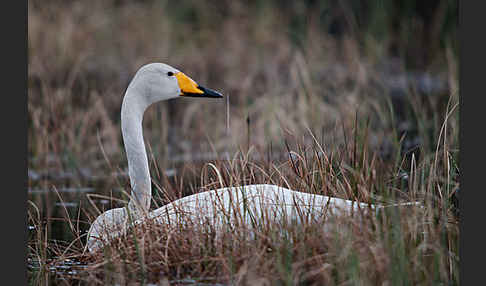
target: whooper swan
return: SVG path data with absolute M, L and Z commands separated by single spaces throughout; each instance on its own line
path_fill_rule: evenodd
M 143 138 L 142 123 L 145 110 L 153 103 L 178 97 L 222 98 L 222 94 L 199 85 L 193 80 L 175 68 L 161 63 L 151 63 L 140 68 L 129 85 L 124 96 L 121 109 L 121 129 L 128 162 L 128 166 L 131 189 L 131 196 L 127 208 L 117 208 L 106 211 L 96 218 L 88 232 L 87 247 L 90 252 L 97 250 L 111 239 L 120 235 L 127 226 L 129 213 L 134 222 L 140 222 L 148 218 L 161 223 L 169 223 L 178 219 L 178 214 L 182 214 L 186 218 L 202 222 L 211 221 L 212 226 L 222 226 L 224 221 L 232 223 L 238 215 L 240 220 L 249 226 L 254 225 L 264 218 L 278 221 L 284 218 L 295 220 L 300 218 L 302 214 L 310 214 L 318 216 L 324 213 L 335 214 L 360 210 L 366 210 L 380 208 L 370 204 L 326 196 L 293 191 L 283 187 L 265 184 L 223 188 L 199 193 L 182 198 L 153 211 L 149 212 L 151 198 L 151 181 L 147 156 Z

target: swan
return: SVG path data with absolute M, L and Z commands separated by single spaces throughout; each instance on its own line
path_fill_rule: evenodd
M 147 156 L 144 143 L 142 125 L 144 112 L 151 104 L 161 101 L 180 97 L 223 98 L 222 94 L 198 84 L 182 72 L 166 64 L 160 63 L 151 63 L 141 67 L 136 73 L 126 90 L 121 107 L 121 130 L 128 163 L 128 170 L 131 187 L 131 195 L 127 207 L 110 209 L 99 215 L 89 228 L 86 246 L 89 252 L 95 252 L 112 239 L 124 233 L 130 223 L 140 223 L 147 219 L 153 219 L 160 224 L 168 224 L 176 222 L 182 217 L 216 227 L 241 222 L 249 226 L 257 224 L 265 217 L 277 221 L 284 219 L 291 221 L 300 220 L 309 216 L 318 217 L 327 214 L 341 214 L 356 211 L 376 210 L 382 206 L 325 196 L 294 191 L 280 186 L 265 184 L 230 187 L 207 191 L 187 196 L 149 212 L 151 197 L 151 181 Z M 405 205 L 409 203 L 396 204 Z

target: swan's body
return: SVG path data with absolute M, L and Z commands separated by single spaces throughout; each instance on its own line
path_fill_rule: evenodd
M 162 224 L 168 224 L 175 223 L 181 219 L 189 219 L 194 222 L 208 222 L 214 227 L 230 224 L 243 223 L 248 226 L 257 225 L 262 221 L 281 221 L 285 219 L 289 221 L 301 220 L 305 218 L 318 218 L 325 214 L 339 214 L 376 209 L 380 207 L 364 203 L 359 203 L 348 200 L 294 191 L 275 185 L 250 185 L 239 187 L 232 187 L 203 192 L 182 198 L 153 211 L 149 212 L 151 196 L 151 183 L 148 162 L 143 138 L 142 127 L 143 114 L 148 106 L 155 102 L 183 96 L 204 97 L 223 97 L 219 93 L 199 86 L 192 80 L 174 68 L 160 63 L 145 65 L 138 71 L 128 87 L 123 100 L 121 111 L 121 126 L 124 143 L 127 155 L 130 181 L 132 189 L 131 198 L 127 208 L 115 208 L 102 213 L 92 224 L 88 233 L 87 247 L 90 251 L 94 251 L 109 240 L 118 236 L 124 232 L 129 221 L 129 213 L 133 223 L 140 223 L 147 219 L 151 219 Z
M 294 191 L 275 185 L 262 184 L 260 185 L 248 185 L 240 187 L 231 187 L 202 192 L 184 197 L 150 212 L 147 217 L 135 215 L 134 223 L 142 223 L 146 218 L 165 225 L 176 225 L 184 221 L 192 223 L 209 224 L 214 228 L 230 225 L 234 227 L 242 223 L 248 226 L 256 226 L 261 222 L 289 222 L 316 221 L 326 215 L 352 214 L 352 212 L 367 212 L 375 209 L 375 205 L 337 198 Z M 90 230 L 90 237 L 87 247 L 91 250 L 97 249 L 100 241 L 99 238 L 114 238 L 125 232 L 126 228 L 129 224 L 126 208 L 115 208 L 102 214 L 93 224 Z

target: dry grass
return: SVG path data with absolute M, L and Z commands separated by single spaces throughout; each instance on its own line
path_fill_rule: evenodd
M 451 171 L 452 163 L 448 144 L 438 145 L 437 156 L 416 161 L 412 159 L 407 189 L 400 186 L 393 163 L 384 162 L 366 148 L 366 141 L 345 145 L 335 152 L 325 152 L 319 142 L 308 148 L 295 139 L 296 149 L 289 147 L 289 159 L 280 163 L 270 160 L 265 162 L 252 160 L 248 153 L 236 154 L 232 160 L 212 161 L 216 169 L 206 165 L 199 169 L 201 190 L 255 183 L 274 183 L 302 191 L 359 200 L 372 203 L 378 202 L 386 204 L 401 200 L 422 202 L 425 208 L 387 208 L 379 213 L 334 219 L 326 217 L 300 224 L 277 224 L 263 219 L 254 236 L 249 236 L 245 226 L 216 233 L 209 224 L 202 228 L 190 222 L 165 227 L 149 222 L 132 228 L 127 235 L 115 241 L 101 252 L 89 254 L 82 251 L 85 238 L 78 231 L 71 245 L 56 246 L 43 237 L 37 237 L 34 252 L 44 256 L 47 247 L 56 259 L 51 265 L 70 257 L 89 264 L 77 277 L 91 283 L 127 283 L 137 281 L 156 283 L 186 279 L 202 282 L 243 285 L 296 284 L 339 284 L 351 282 L 364 285 L 391 284 L 433 284 L 442 281 L 458 282 L 458 220 L 449 199 L 459 184 L 453 179 L 455 172 Z M 182 194 L 177 185 L 184 185 L 183 178 L 176 178 L 174 184 L 169 183 L 157 190 L 161 194 Z M 455 129 L 446 120 L 442 135 Z
M 29 188 L 55 190 L 44 195 L 29 197 L 29 224 L 35 227 L 29 239 L 29 257 L 40 264 L 30 275 L 32 285 L 53 283 L 48 269 L 65 264 L 66 258 L 89 263 L 73 275 L 60 274 L 57 281 L 92 284 L 149 282 L 161 285 L 182 284 L 184 278 L 202 282 L 244 285 L 337 285 L 348 284 L 375 285 L 459 283 L 458 212 L 451 202 L 459 188 L 458 63 L 453 51 L 454 40 L 445 40 L 444 47 L 433 58 L 427 70 L 444 75 L 449 90 L 425 95 L 413 86 L 405 91 L 404 115 L 397 114 L 388 95 L 392 92 L 386 82 L 394 73 L 385 68 L 391 58 L 386 48 L 389 39 L 380 40 L 371 34 L 348 34 L 338 40 L 325 32 L 319 14 L 322 3 L 299 19 L 300 3 L 291 9 L 275 9 L 273 2 L 253 3 L 230 1 L 199 3 L 160 1 L 53 1 L 47 6 L 41 1 L 29 1 L 28 168 L 46 176 L 29 182 Z M 377 215 L 364 216 L 360 221 L 345 217 L 334 222 L 321 221 L 300 225 L 275 226 L 267 222 L 251 240 L 243 229 L 217 236 L 211 230 L 199 231 L 193 227 L 163 228 L 150 224 L 134 228 L 132 233 L 95 256 L 83 253 L 85 229 L 102 209 L 123 206 L 129 187 L 127 178 L 122 176 L 126 163 L 120 132 L 120 109 L 123 93 L 131 77 L 141 65 L 155 61 L 165 62 L 177 67 L 202 84 L 220 91 L 228 97 L 229 105 L 224 101 L 183 100 L 164 102 L 149 108 L 143 120 L 154 185 L 154 207 L 202 190 L 256 183 L 273 183 L 297 190 L 371 202 L 390 202 L 400 200 L 420 200 L 425 209 L 387 210 Z M 98 195 L 106 197 L 110 204 L 90 203 L 85 194 L 61 193 L 63 187 L 94 187 Z M 416 127 L 413 132 L 421 140 L 417 151 L 403 148 L 409 136 L 400 129 L 404 117 Z M 53 204 L 62 200 L 80 202 L 78 209 L 56 208 Z M 207 164 L 211 162 L 222 175 L 222 182 Z M 397 69 L 406 71 L 405 63 L 400 63 Z M 305 18 L 303 27 L 294 23 Z M 324 231 L 323 224 L 335 225 Z

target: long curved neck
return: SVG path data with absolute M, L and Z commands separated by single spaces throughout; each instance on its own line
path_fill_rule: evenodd
M 151 193 L 151 181 L 147 155 L 144 142 L 142 123 L 144 113 L 149 104 L 143 101 L 144 97 L 139 94 L 144 91 L 130 85 L 127 90 L 123 99 L 121 110 L 121 125 L 123 140 L 127 157 L 129 174 L 132 191 L 129 206 L 130 211 L 137 211 L 141 210 L 147 213 L 150 207 Z

